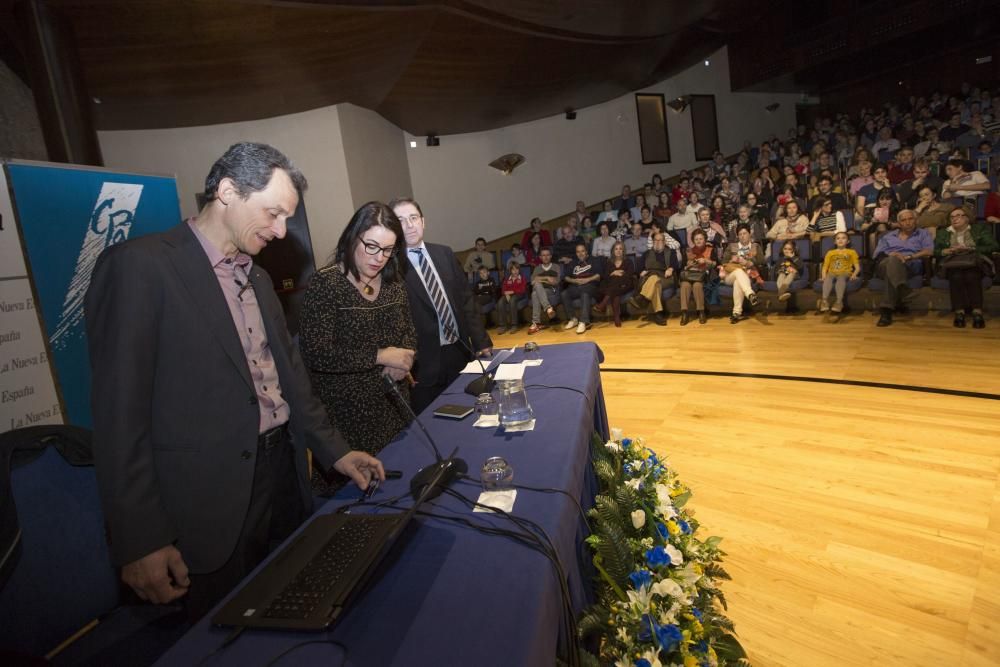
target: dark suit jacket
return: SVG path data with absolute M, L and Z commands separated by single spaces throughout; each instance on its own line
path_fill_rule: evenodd
M 93 383 L 94 457 L 114 563 L 123 565 L 174 542 L 193 573 L 210 572 L 223 565 L 234 549 L 250 501 L 260 417 L 256 393 L 233 319 L 208 258 L 186 222 L 166 232 L 134 239 L 105 250 L 95 266 L 85 305 Z M 326 467 L 350 450 L 330 425 L 323 405 L 313 397 L 308 376 L 288 333 L 281 308 L 268 275 L 255 265 L 250 272 L 283 394 L 291 409 L 290 426 L 304 507 L 312 509 L 305 451 L 309 446 Z
M 417 333 L 417 353 L 413 373 L 416 380 L 427 385 L 436 385 L 450 382 L 455 378 L 449 377 L 449 369 L 443 368 L 441 361 L 441 349 L 437 314 L 420 277 L 418 267 L 411 265 L 407 256 L 405 278 L 412 319 Z M 444 245 L 425 243 L 427 251 L 439 275 L 457 322 L 459 336 L 476 351 L 492 346 L 492 342 L 485 330 L 465 274 L 452 250 Z

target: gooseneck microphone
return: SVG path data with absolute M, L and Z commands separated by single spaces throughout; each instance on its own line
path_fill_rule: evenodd
M 443 458 L 433 438 L 400 391 L 394 380 L 387 375 L 383 375 L 383 383 L 387 390 L 391 392 L 423 433 L 430 445 L 434 453 L 436 462 L 418 470 L 411 480 L 410 486 L 412 495 L 423 500 L 429 500 L 439 495 L 444 487 L 452 483 L 456 478 L 468 472 L 468 465 L 463 459 L 457 458 L 453 454 L 447 458 Z
M 487 368 L 483 363 L 481 358 L 465 340 L 448 323 L 444 323 L 443 326 L 448 334 L 452 335 L 472 356 L 479 364 L 482 372 L 480 376 L 468 383 L 465 389 L 466 393 L 477 397 L 481 394 L 491 392 L 495 384 L 493 377 L 495 370 L 492 372 L 488 372 Z

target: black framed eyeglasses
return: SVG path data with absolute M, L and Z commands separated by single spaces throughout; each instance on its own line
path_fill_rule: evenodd
M 376 255 L 380 253 L 387 258 L 391 258 L 395 250 L 395 246 L 382 247 L 380 245 L 362 240 L 361 242 L 364 247 L 366 253 L 370 255 Z

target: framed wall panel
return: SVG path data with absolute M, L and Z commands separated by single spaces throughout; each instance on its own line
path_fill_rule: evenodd
M 635 93 L 640 143 L 643 164 L 669 163 L 671 159 L 667 126 L 665 99 L 663 94 Z
M 696 160 L 710 160 L 719 149 L 719 140 L 715 100 L 715 95 L 689 95 L 689 106 L 691 118 L 695 155 Z

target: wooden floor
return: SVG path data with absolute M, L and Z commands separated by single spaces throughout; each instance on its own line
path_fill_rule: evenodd
M 583 340 L 597 341 L 606 355 L 602 378 L 611 424 L 643 437 L 672 463 L 695 493 L 692 503 L 706 535 L 721 535 L 733 581 L 723 584 L 737 630 L 756 667 L 929 666 L 1000 666 L 1000 400 L 889 388 L 705 375 L 613 372 L 609 369 L 678 369 L 818 377 L 1000 394 L 1000 319 L 989 322 L 987 330 L 954 330 L 948 317 L 923 314 L 880 330 L 867 312 L 834 324 L 817 315 L 761 318 L 732 325 L 722 318 L 681 328 L 675 318 L 666 328 L 632 321 L 619 330 L 602 323 L 583 335 L 549 329 L 529 338 L 544 345 Z M 495 337 L 497 346 L 521 344 L 530 337 L 522 333 Z

